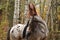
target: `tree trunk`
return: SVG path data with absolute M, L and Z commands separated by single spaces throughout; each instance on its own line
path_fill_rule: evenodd
M 13 25 L 15 25 L 19 22 L 18 17 L 19 19 L 19 4 L 20 0 L 15 0 L 15 4 L 14 8 L 15 6 L 14 10 L 14 14 L 13 21 Z

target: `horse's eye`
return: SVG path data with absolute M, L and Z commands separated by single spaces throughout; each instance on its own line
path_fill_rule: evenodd
M 12 30 L 12 34 L 14 31 L 15 30 Z
M 16 27 L 19 28 L 21 26 Z

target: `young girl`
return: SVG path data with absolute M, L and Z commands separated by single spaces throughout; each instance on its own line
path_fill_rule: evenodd
M 27 17 L 28 17 L 27 21 L 27 25 L 29 22 L 28 22 L 31 17 L 33 16 L 37 19 L 34 21 L 40 22 L 42 24 L 42 28 L 41 31 L 46 34 L 47 37 L 48 29 L 46 23 L 43 19 L 39 16 L 38 15 L 35 8 L 34 4 L 30 3 L 28 6 L 29 9 Z M 24 32 L 23 37 L 25 37 L 25 33 L 27 28 L 27 26 L 26 26 L 23 32 L 23 34 Z

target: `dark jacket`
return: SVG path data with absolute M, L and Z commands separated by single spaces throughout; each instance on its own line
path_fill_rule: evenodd
M 34 19 L 33 20 L 37 22 L 38 22 L 38 24 L 40 28 L 41 32 L 42 32 L 47 35 L 45 36 L 47 36 L 49 31 L 48 30 L 46 22 L 39 16 L 34 16 Z M 23 32 L 23 37 L 25 37 L 27 26 L 28 28 L 30 18 L 33 18 L 31 17 L 29 18 L 28 18 L 26 22 L 26 26 Z
M 34 16 L 35 19 L 34 19 L 37 23 L 38 21 L 38 23 L 40 26 L 41 31 L 45 33 L 47 37 L 49 32 L 46 22 L 39 16 Z

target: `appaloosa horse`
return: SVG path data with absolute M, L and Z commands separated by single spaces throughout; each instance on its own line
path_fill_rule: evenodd
M 32 17 L 31 16 L 29 23 L 27 24 L 28 28 L 27 26 L 26 30 L 25 34 L 26 32 L 25 37 L 24 39 L 23 36 L 23 31 L 25 28 L 26 24 L 18 24 L 16 25 L 9 29 L 11 30 L 8 31 L 7 40 L 44 40 L 48 35 L 48 29 L 45 21 L 40 18 L 36 16 Z M 26 34 L 30 33 L 29 36 Z M 40 21 L 39 22 L 39 20 L 40 20 Z

